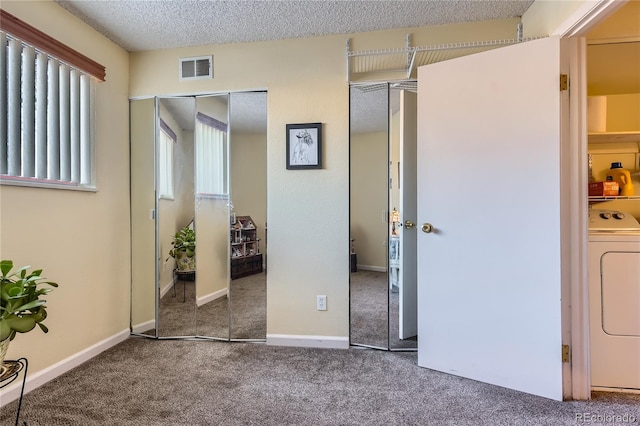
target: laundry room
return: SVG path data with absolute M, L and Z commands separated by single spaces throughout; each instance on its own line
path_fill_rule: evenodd
M 589 278 L 591 383 L 593 390 L 609 391 L 640 392 L 640 23 L 637 18 L 640 14 L 640 2 L 631 0 L 589 33 L 587 37 L 587 104 L 589 196 L 588 274 Z

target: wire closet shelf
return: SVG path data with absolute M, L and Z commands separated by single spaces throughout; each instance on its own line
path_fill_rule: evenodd
M 403 73 L 405 79 L 410 79 L 416 68 L 422 66 L 502 47 L 529 41 L 536 38 L 524 38 L 484 41 L 434 45 L 432 46 L 410 47 L 411 37 L 408 33 L 407 38 L 407 46 L 402 48 L 351 51 L 351 40 L 347 39 L 347 50 L 346 54 L 347 64 L 347 75 L 348 81 L 356 80 L 360 77 L 378 73 Z

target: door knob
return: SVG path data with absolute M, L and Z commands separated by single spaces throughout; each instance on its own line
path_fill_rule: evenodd
M 416 226 L 417 225 L 409 220 L 406 220 L 404 224 L 404 227 L 407 229 L 415 229 Z
M 428 223 L 424 223 L 421 228 L 423 232 L 427 233 L 431 233 L 433 231 L 433 227 L 432 224 Z

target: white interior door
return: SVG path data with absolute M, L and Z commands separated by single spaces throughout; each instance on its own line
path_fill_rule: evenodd
M 406 90 L 401 90 L 400 95 L 400 184 L 399 196 L 401 217 L 402 224 L 407 220 L 415 223 L 417 219 L 417 114 L 417 94 Z M 399 339 L 405 339 L 418 335 L 417 306 L 417 230 L 403 227 L 400 234 L 401 258 L 399 296 Z
M 418 227 L 427 222 L 433 224 L 434 232 L 418 232 L 419 365 L 429 368 L 558 400 L 562 399 L 561 328 L 560 149 L 560 40 L 556 36 L 421 67 L 418 76 Z

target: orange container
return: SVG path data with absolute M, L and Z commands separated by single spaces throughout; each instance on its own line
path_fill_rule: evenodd
M 613 181 L 617 182 L 620 188 L 619 195 L 624 196 L 634 196 L 634 186 L 632 182 L 629 170 L 623 168 L 621 162 L 614 162 L 611 166 L 610 170 L 608 171 L 607 178 L 611 177 Z
M 619 186 L 618 182 L 614 181 L 600 181 L 598 182 L 593 182 L 589 183 L 588 188 L 588 196 L 619 196 Z

